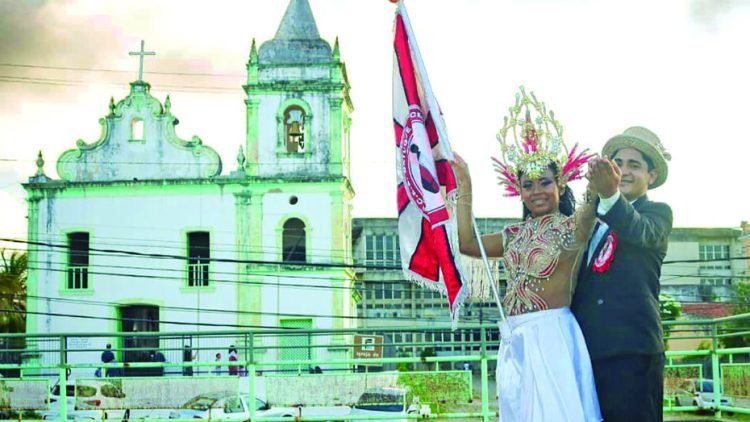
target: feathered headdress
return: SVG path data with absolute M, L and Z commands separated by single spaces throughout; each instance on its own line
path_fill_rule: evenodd
M 492 158 L 495 169 L 498 174 L 499 182 L 505 189 L 505 196 L 519 196 L 521 191 L 519 171 L 532 180 L 538 179 L 550 164 L 555 163 L 558 169 L 558 185 L 563 186 L 570 181 L 580 179 L 582 175 L 582 167 L 593 155 L 586 149 L 579 151 L 577 143 L 569 151 L 563 140 L 563 128 L 555 118 L 553 110 L 548 112 L 544 103 L 537 100 L 533 92 L 527 95 L 522 85 L 515 97 L 515 104 L 509 108 L 509 115 L 504 117 L 504 123 L 497 136 L 501 146 L 501 159 Z M 512 132 L 512 141 L 509 137 L 508 132 Z

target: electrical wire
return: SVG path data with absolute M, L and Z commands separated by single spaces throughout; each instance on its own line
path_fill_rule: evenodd
M 67 67 L 63 66 L 34 65 L 32 64 L 5 63 L 0 63 L 1 67 L 36 69 L 54 70 L 95 72 L 128 74 L 132 74 L 135 72 L 131 70 L 124 70 L 100 68 Z M 237 74 L 219 73 L 206 73 L 184 72 L 172 72 L 150 71 L 144 71 L 144 74 L 155 75 L 186 76 L 214 77 L 231 78 L 245 78 L 246 75 L 238 73 Z

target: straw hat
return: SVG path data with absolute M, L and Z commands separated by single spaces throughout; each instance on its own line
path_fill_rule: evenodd
M 654 183 L 648 187 L 652 189 L 659 187 L 666 181 L 668 174 L 668 166 L 667 161 L 671 160 L 671 155 L 667 152 L 656 134 L 643 127 L 635 126 L 627 129 L 621 134 L 615 136 L 608 140 L 601 153 L 610 157 L 617 151 L 624 148 L 634 148 L 651 159 L 657 172 L 657 177 Z

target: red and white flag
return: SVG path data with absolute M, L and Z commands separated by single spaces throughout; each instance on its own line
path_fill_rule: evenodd
M 447 159 L 453 157 L 445 132 L 441 114 L 432 95 L 427 76 L 424 72 L 415 40 L 409 40 L 408 17 L 400 3 L 395 22 L 393 81 L 393 121 L 395 133 L 397 164 L 399 231 L 399 239 L 402 264 L 406 277 L 424 286 L 441 292 L 447 296 L 452 322 L 456 324 L 461 302 L 469 291 L 460 267 L 457 248 L 456 224 L 449 212 L 447 205 L 457 194 L 456 178 Z

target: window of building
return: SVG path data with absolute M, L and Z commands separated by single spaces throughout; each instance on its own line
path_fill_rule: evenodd
M 702 286 L 703 285 L 709 285 L 718 286 L 727 285 L 731 285 L 731 279 L 725 278 L 701 278 L 700 282 Z
M 384 297 L 384 290 L 383 292 L 384 287 L 383 283 L 372 283 L 372 288 L 375 293 L 374 294 L 374 298 L 377 299 L 383 299 Z
M 188 233 L 188 279 L 187 281 L 188 287 L 205 287 L 209 285 L 210 241 L 210 236 L 208 232 L 200 231 L 198 232 L 192 232 Z
M 397 234 L 378 234 L 374 235 L 365 235 L 365 265 L 397 266 L 401 264 L 399 246 L 399 239 Z
M 384 296 L 383 294 L 384 299 L 394 299 L 394 287 L 395 287 L 393 283 L 383 284 L 384 288 Z
M 285 222 L 283 226 L 282 245 L 282 259 L 284 263 L 302 263 L 306 262 L 306 238 L 305 225 L 303 221 L 297 218 L 291 218 Z
M 400 297 L 404 299 L 410 300 L 412 295 L 411 294 L 411 287 L 412 287 L 411 283 L 403 283 L 399 285 L 400 289 Z
M 131 122 L 131 132 L 130 141 L 144 141 L 144 123 L 142 119 L 138 118 L 134 118 Z
M 699 259 L 702 261 L 700 267 L 702 269 L 730 269 L 731 267 L 729 259 L 730 255 L 730 248 L 729 244 L 699 244 Z
M 285 134 L 286 152 L 291 153 L 303 153 L 306 151 L 305 130 L 305 112 L 300 106 L 291 106 L 284 111 L 284 128 Z
M 88 289 L 89 287 L 88 273 L 89 261 L 89 233 L 85 232 L 75 232 L 67 234 L 68 240 L 68 248 L 67 289 L 73 290 Z

